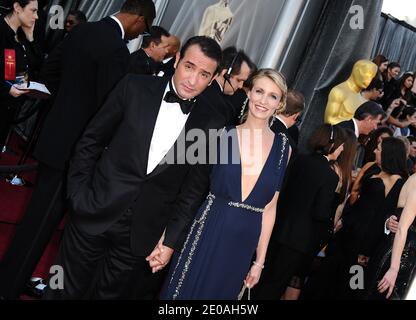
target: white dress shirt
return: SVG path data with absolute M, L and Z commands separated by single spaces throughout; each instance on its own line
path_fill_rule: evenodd
M 149 174 L 153 171 L 168 152 L 178 138 L 181 132 L 184 127 L 190 113 L 188 114 L 184 114 L 181 109 L 179 103 L 168 103 L 162 99 L 160 109 L 157 118 L 150 145 L 147 169 L 147 174 Z M 164 97 L 169 90 L 169 82 L 163 96 Z M 173 90 L 177 91 L 172 81 Z
M 352 119 L 354 124 L 354 128 L 355 134 L 357 138 L 360 136 L 359 129 L 357 124 L 357 120 L 354 118 Z

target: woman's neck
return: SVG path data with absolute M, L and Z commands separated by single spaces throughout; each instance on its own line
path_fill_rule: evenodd
M 270 130 L 268 123 L 268 122 L 262 119 L 256 119 L 252 117 L 249 117 L 246 122 L 243 123 L 240 127 L 245 129 L 254 130 L 260 130 L 265 131 Z
M 18 19 L 17 20 L 17 16 L 13 14 L 10 14 L 6 16 L 5 15 L 4 19 L 11 29 L 16 33 L 18 29 L 21 25 Z

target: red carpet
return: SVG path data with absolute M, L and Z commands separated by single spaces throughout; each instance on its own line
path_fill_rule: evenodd
M 25 186 L 21 187 L 9 185 L 3 178 L 0 182 L 0 261 L 14 235 L 16 225 L 20 222 L 24 214 L 32 193 L 34 187 Z M 61 230 L 57 230 L 47 247 L 42 257 L 37 266 L 33 276 L 45 278 L 48 276 L 49 270 L 56 256 L 62 232 Z M 20 147 L 23 143 L 17 135 L 13 135 L 8 145 L 11 151 L 5 152 L 0 160 L 0 165 L 17 165 L 21 152 Z M 33 184 L 36 178 L 36 172 L 32 171 L 21 175 L 25 180 Z M 26 163 L 34 163 L 35 160 L 29 158 Z

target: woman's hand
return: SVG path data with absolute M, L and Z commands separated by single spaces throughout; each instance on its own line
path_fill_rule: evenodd
M 398 273 L 398 271 L 391 268 L 390 268 L 386 273 L 380 282 L 379 281 L 378 288 L 379 292 L 382 293 L 388 290 L 386 297 L 386 299 L 390 297 L 393 291 L 397 277 Z
M 262 266 L 261 265 L 253 264 L 249 272 L 246 277 L 245 282 L 246 286 L 250 289 L 254 287 L 259 281 L 261 274 L 262 270 Z
M 23 32 L 24 32 L 26 37 L 28 41 L 33 42 L 34 40 L 34 31 L 35 23 L 30 27 L 29 27 L 22 25 L 21 28 Z
M 22 89 L 17 89 L 16 87 L 12 86 L 11 87 L 9 91 L 9 94 L 13 96 L 15 98 L 17 98 L 29 92 L 31 90 L 24 90 L 26 89 L 20 90 Z

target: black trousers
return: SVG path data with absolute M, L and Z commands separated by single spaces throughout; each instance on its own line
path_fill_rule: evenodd
M 64 235 L 55 265 L 61 266 L 64 272 L 64 289 L 54 289 L 48 288 L 44 296 L 44 300 L 71 299 L 102 299 L 106 300 L 125 299 L 154 299 L 157 295 L 162 281 L 163 273 L 153 274 L 145 258 L 132 255 L 130 247 L 130 231 L 132 212 L 129 208 L 116 223 L 103 233 L 98 235 L 90 235 L 81 230 L 69 219 L 65 229 Z
M 14 299 L 18 298 L 32 274 L 54 232 L 59 224 L 64 214 L 65 206 L 65 199 L 63 190 L 64 172 L 44 165 L 40 163 L 36 186 L 25 214 L 21 222 L 18 226 L 14 237 L 5 255 L 0 263 L 0 296 L 9 299 Z

